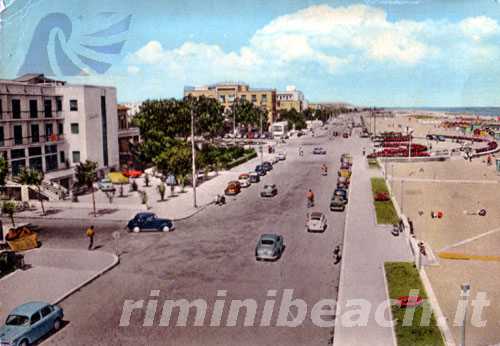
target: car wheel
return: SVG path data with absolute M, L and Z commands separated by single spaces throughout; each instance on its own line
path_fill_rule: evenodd
M 135 233 L 139 233 L 140 232 L 140 228 L 137 226 L 136 225 L 133 229 L 134 234 Z
M 62 324 L 61 320 L 59 318 L 55 320 L 54 325 L 53 327 L 54 331 L 58 331 L 61 328 Z
M 162 231 L 163 232 L 169 232 L 170 230 L 171 229 L 167 226 L 163 226 Z
M 19 345 L 20 346 L 29 346 L 29 342 L 27 340 L 23 340 Z

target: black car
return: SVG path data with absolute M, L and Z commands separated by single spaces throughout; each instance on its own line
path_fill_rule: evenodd
M 267 172 L 272 170 L 273 168 L 271 162 L 266 161 L 262 163 L 262 165 L 263 169 Z
M 255 171 L 259 176 L 263 176 L 266 175 L 267 171 L 267 170 L 264 169 L 263 165 L 257 165 L 255 169 Z
M 127 228 L 132 232 L 149 231 L 155 231 L 168 232 L 174 230 L 175 227 L 173 221 L 165 218 L 158 218 L 154 213 L 144 212 L 136 214 L 136 216 L 128 222 Z
M 346 189 L 341 188 L 337 188 L 334 192 L 334 193 L 332 197 L 333 200 L 333 197 L 338 196 L 342 197 L 345 201 L 346 204 L 348 201 L 348 194 Z

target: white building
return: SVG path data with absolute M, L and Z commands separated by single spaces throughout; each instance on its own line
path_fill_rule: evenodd
M 302 91 L 297 90 L 295 86 L 287 86 L 285 91 L 281 91 L 276 93 L 277 101 L 277 110 L 289 110 L 294 109 L 298 112 L 302 111 L 308 107 L 307 102 Z
M 28 74 L 13 80 L 0 80 L 0 153 L 7 159 L 11 175 L 17 175 L 23 167 L 35 168 L 45 172 L 45 180 L 58 183 L 67 188 L 71 186 L 73 179 L 74 165 L 81 161 L 90 160 L 97 161 L 100 171 L 106 171 L 113 167 L 118 167 L 118 126 L 116 96 L 116 89 L 112 87 L 81 85 L 72 85 L 65 82 L 50 79 L 41 74 Z

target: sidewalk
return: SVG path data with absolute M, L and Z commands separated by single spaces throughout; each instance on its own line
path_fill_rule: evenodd
M 132 218 L 137 212 L 146 211 L 153 212 L 162 217 L 166 217 L 175 220 L 185 219 L 199 212 L 212 203 L 217 194 L 223 194 L 228 182 L 232 180 L 237 180 L 240 173 L 253 171 L 256 165 L 260 164 L 261 158 L 259 153 L 257 157 L 227 171 L 222 171 L 217 175 L 202 183 L 197 188 L 197 208 L 193 208 L 193 192 L 191 187 L 186 187 L 185 192 L 181 192 L 178 186 L 172 198 L 168 189 L 165 196 L 165 201 L 160 201 L 156 188 L 159 183 L 158 178 L 151 178 L 150 187 L 144 187 L 144 179 L 139 177 L 136 181 L 140 190 L 146 191 L 148 198 L 148 207 L 140 203 L 140 196 L 138 192 L 128 192 L 126 198 L 115 197 L 113 203 L 108 203 L 105 196 L 101 191 L 96 191 L 96 207 L 99 220 L 120 221 L 126 221 Z M 38 210 L 15 213 L 15 218 L 80 219 L 88 220 L 93 217 L 91 198 L 89 194 L 79 199 L 83 201 L 75 204 L 69 201 L 45 202 L 45 209 L 49 212 L 43 217 L 37 201 L 30 201 Z M 264 161 L 269 160 L 274 155 L 266 152 L 262 155 Z M 286 146 L 280 145 L 277 150 L 286 150 Z
M 39 248 L 25 252 L 25 264 L 30 267 L 25 270 L 18 270 L 0 279 L 0 292 L 2 292 L 2 299 L 0 306 L 0 320 L 4 321 L 8 313 L 18 305 L 31 301 L 45 301 L 51 303 L 58 303 L 74 292 L 113 267 L 118 263 L 118 258 L 113 254 L 101 251 L 72 250 Z
M 375 311 L 380 304 L 385 302 L 388 298 L 383 266 L 385 261 L 410 261 L 412 257 L 405 236 L 393 237 L 390 232 L 391 226 L 377 225 L 372 199 L 371 185 L 370 178 L 379 171 L 368 169 L 364 156 L 354 154 L 353 170 L 349 201 L 346 218 L 342 264 L 338 300 L 337 319 L 335 328 L 334 341 L 334 346 L 353 345 L 386 346 L 395 344 L 395 336 L 392 328 L 380 326 L 375 319 Z M 369 301 L 371 305 L 371 309 L 367 325 L 351 327 L 346 325 L 342 313 L 355 309 L 359 310 L 359 303 L 355 299 L 363 299 Z M 353 306 L 349 307 L 348 302 L 352 302 Z

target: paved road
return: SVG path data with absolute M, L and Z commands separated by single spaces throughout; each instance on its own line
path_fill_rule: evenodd
M 190 219 L 177 223 L 177 231 L 167 234 L 121 234 L 120 247 L 124 251 L 120 265 L 62 303 L 68 324 L 64 329 L 47 340 L 46 344 L 63 345 L 147 345 L 327 345 L 333 330 L 315 326 L 310 319 L 311 307 L 321 299 L 336 299 L 340 265 L 335 265 L 332 250 L 343 240 L 344 213 L 330 213 L 328 205 L 335 183 L 340 154 L 353 148 L 357 140 L 338 139 L 331 141 L 326 136 L 301 139 L 306 155 L 298 159 L 296 144 L 291 144 L 286 161 L 278 164 L 273 172 L 264 178 L 264 183 L 277 183 L 279 196 L 265 201 L 259 197 L 259 189 L 263 184 L 252 186 L 235 198 L 230 197 L 227 205 L 219 208 L 211 207 Z M 183 298 L 189 300 L 204 299 L 208 305 L 204 327 L 193 327 L 193 315 L 188 321 L 188 327 L 175 326 L 178 315 L 172 314 L 170 326 L 159 326 L 162 304 L 166 300 Z M 40 235 L 48 246 L 85 247 L 84 224 L 51 222 Z M 293 298 L 303 299 L 307 304 L 307 317 L 304 323 L 295 328 L 275 326 L 284 289 L 293 290 Z M 260 233 L 276 232 L 284 236 L 286 247 L 283 257 L 276 262 L 256 262 L 254 256 L 255 243 Z M 327 212 L 329 227 L 325 233 L 309 234 L 304 231 L 305 213 L 305 193 L 309 187 L 316 192 L 317 210 Z M 146 309 L 134 311 L 128 327 L 119 326 L 125 300 L 145 300 L 146 304 L 150 299 L 158 301 L 158 309 L 152 326 L 143 326 Z M 243 326 L 246 308 L 241 309 L 236 327 L 226 326 L 229 305 L 232 299 L 254 299 L 258 306 L 254 327 Z M 123 228 L 125 223 L 97 223 L 97 245 L 104 245 L 103 250 L 111 249 L 111 232 Z M 226 292 L 221 327 L 209 327 L 217 292 L 222 290 Z M 277 299 L 269 327 L 259 327 L 266 299 Z M 327 156 L 311 156 L 313 145 L 321 145 L 328 149 Z M 321 178 L 319 167 L 325 161 L 329 166 L 330 176 Z M 276 290 L 276 298 L 268 297 L 268 290 Z M 159 297 L 150 297 L 154 290 L 159 290 Z M 292 308 L 289 319 L 298 313 Z

